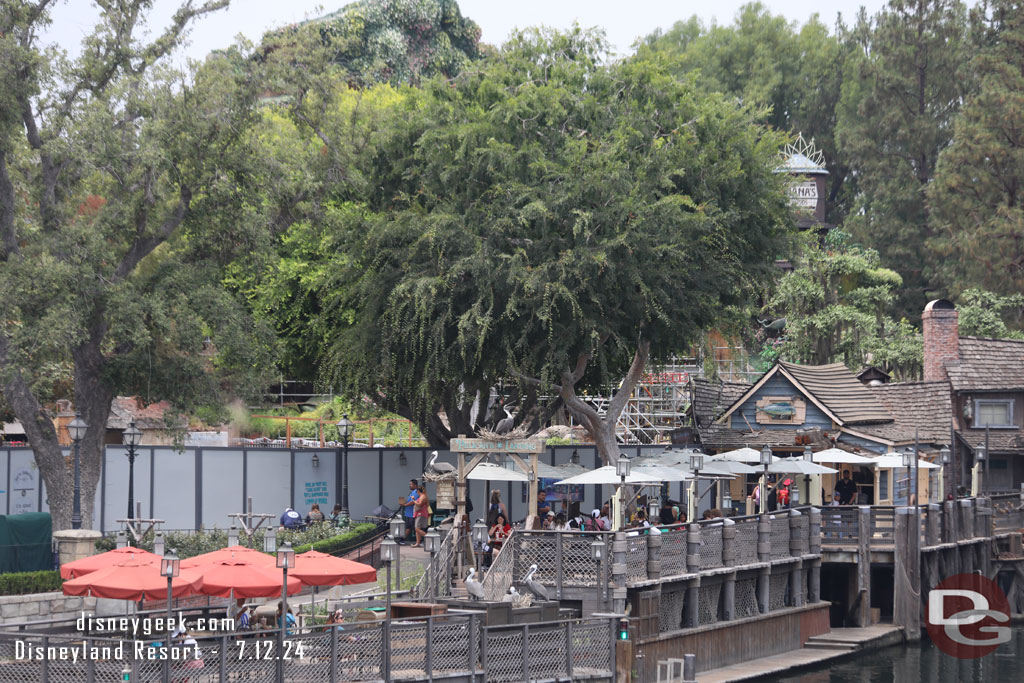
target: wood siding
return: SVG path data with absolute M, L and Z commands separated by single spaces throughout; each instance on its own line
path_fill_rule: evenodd
M 757 402 L 763 398 L 784 396 L 805 399 L 803 394 L 787 379 L 779 374 L 772 377 L 740 406 L 730 417 L 730 428 L 737 431 L 747 431 L 751 428 L 756 429 L 771 429 L 794 430 L 798 428 L 806 428 L 819 427 L 825 430 L 830 430 L 834 427 L 831 419 L 812 403 L 807 401 L 804 424 L 758 424 L 757 419 Z

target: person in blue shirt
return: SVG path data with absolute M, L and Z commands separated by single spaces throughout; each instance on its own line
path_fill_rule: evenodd
M 301 516 L 295 511 L 292 508 L 288 507 L 281 516 L 280 521 L 281 526 L 287 529 L 301 529 L 303 524 Z
M 292 635 L 297 622 L 290 608 L 287 611 L 285 623 L 285 635 L 290 636 Z M 282 604 L 279 602 L 276 615 L 276 621 L 279 629 L 281 626 L 281 620 Z
M 414 534 L 415 522 L 414 514 L 415 510 L 415 503 L 418 497 L 418 481 L 412 478 L 409 482 L 410 490 L 408 496 L 403 500 L 399 499 L 399 506 L 403 508 L 403 519 L 405 523 L 405 540 L 410 540 Z

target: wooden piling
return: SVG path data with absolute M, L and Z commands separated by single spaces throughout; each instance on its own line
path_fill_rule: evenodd
M 898 507 L 896 511 L 895 519 L 894 550 L 895 563 L 894 570 L 894 624 L 903 628 L 905 636 L 908 640 L 919 640 L 921 633 L 921 585 L 920 562 L 920 521 L 918 507 Z

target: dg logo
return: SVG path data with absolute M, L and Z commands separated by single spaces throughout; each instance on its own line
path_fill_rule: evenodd
M 1006 596 L 994 581 L 982 576 L 973 574 L 958 574 L 943 581 L 929 593 L 926 609 L 926 628 L 931 639 L 940 650 L 949 655 L 963 659 L 975 659 L 991 653 L 1001 644 L 1011 640 L 1011 631 L 1006 625 L 1010 620 L 1010 608 Z

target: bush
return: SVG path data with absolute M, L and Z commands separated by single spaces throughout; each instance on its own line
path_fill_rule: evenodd
M 59 591 L 63 582 L 58 571 L 45 570 L 43 571 L 8 573 L 0 574 L 0 595 L 21 595 L 46 592 Z
M 327 554 L 334 554 L 342 552 L 373 536 L 376 532 L 377 526 L 371 523 L 358 524 L 347 532 L 316 542 L 295 547 L 296 553 L 306 552 L 312 549 Z

